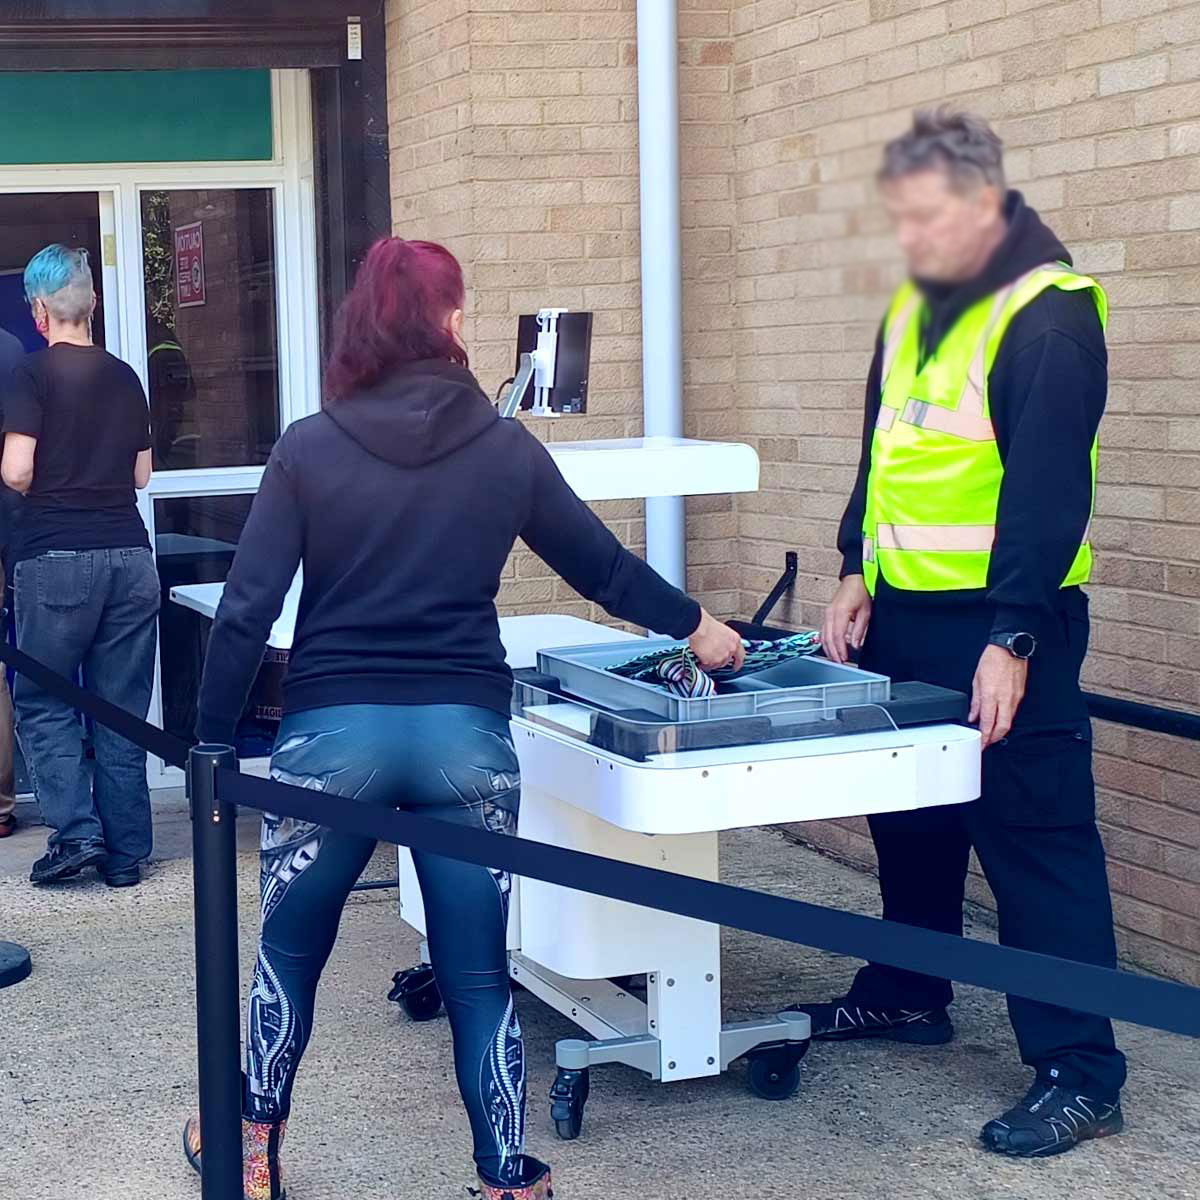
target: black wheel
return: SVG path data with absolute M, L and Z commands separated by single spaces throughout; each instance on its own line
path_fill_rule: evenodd
M 551 1116 L 558 1137 L 563 1140 L 575 1140 L 581 1135 L 584 1109 L 590 1090 L 589 1071 L 568 1070 L 560 1068 L 550 1092 Z
M 790 1098 L 798 1090 L 800 1079 L 799 1062 L 807 1052 L 810 1043 L 805 1042 L 772 1049 L 764 1053 L 752 1054 L 749 1059 L 748 1086 L 753 1094 L 765 1100 L 780 1101 Z
M 410 1019 L 420 1022 L 432 1020 L 438 1016 L 442 1008 L 442 997 L 430 965 L 423 964 L 398 973 L 394 976 L 392 989 L 388 996 L 389 1000 L 400 1004 Z

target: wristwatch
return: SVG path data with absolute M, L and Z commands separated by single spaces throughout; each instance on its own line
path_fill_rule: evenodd
M 1007 650 L 1013 657 L 1023 660 L 1031 659 L 1037 648 L 1036 638 L 1029 632 L 1017 632 L 1015 633 L 993 633 L 989 638 L 989 644 L 999 646 Z

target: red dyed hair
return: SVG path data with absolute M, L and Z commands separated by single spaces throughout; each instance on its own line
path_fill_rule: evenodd
M 462 267 L 449 249 L 434 243 L 386 237 L 373 245 L 338 313 L 334 343 L 326 373 L 326 396 L 333 402 L 378 382 L 397 367 L 410 362 L 439 359 L 468 365 L 468 356 L 446 327 L 448 315 L 465 304 L 465 288 Z

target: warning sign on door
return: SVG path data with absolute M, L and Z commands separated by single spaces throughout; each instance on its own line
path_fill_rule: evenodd
M 203 222 L 197 222 L 175 228 L 176 273 L 178 306 L 182 308 L 206 305 L 206 287 L 204 253 Z

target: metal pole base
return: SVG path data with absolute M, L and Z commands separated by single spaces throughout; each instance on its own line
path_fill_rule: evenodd
M 31 955 L 24 947 L 8 942 L 0 942 L 0 990 L 21 982 L 30 976 L 32 969 Z

